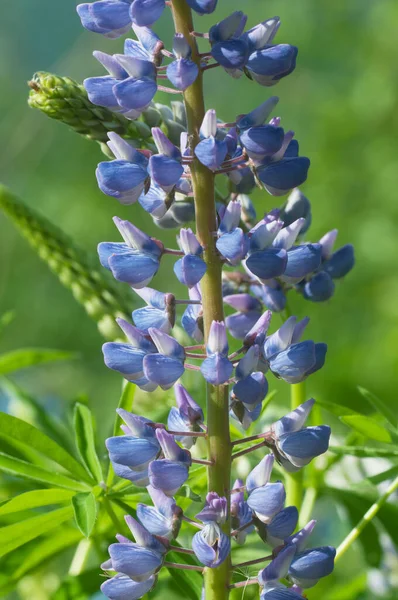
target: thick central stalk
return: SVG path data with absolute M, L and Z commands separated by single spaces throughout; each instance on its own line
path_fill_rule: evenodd
M 206 342 L 212 320 L 220 321 L 224 320 L 221 277 L 222 273 L 222 265 L 215 245 L 217 225 L 214 184 L 214 174 L 195 158 L 191 166 L 192 181 L 195 204 L 196 224 L 196 234 L 204 249 L 204 260 L 207 266 L 206 274 L 201 281 L 203 300 L 204 331 Z M 229 498 L 231 463 L 231 447 L 229 425 L 228 386 L 207 386 L 208 459 L 214 462 L 208 469 L 208 489 Z M 196 81 L 184 93 L 184 101 L 187 115 L 189 142 L 193 149 L 199 141 L 199 131 L 205 112 L 203 89 L 202 71 Z M 226 600 L 229 596 L 230 561 L 226 560 L 218 569 L 205 569 L 206 600 Z M 200 66 L 199 53 L 195 38 L 190 34 L 194 30 L 191 11 L 185 0 L 172 0 L 173 14 L 176 32 L 184 34 L 192 49 L 192 59 Z M 225 524 L 225 533 L 230 534 L 230 519 Z

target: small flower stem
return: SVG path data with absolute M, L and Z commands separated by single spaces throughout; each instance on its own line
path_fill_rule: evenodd
M 266 445 L 264 441 L 260 443 L 253 446 L 249 448 L 244 449 L 232 455 L 232 460 L 233 460 L 247 454 L 257 450 L 264 447 Z
M 222 289 L 222 264 L 216 245 L 217 218 L 215 196 L 214 174 L 195 158 L 190 168 L 195 205 L 196 234 L 204 250 L 203 259 L 206 264 L 206 272 L 201 281 L 205 344 L 206 344 L 212 322 L 224 320 Z M 207 384 L 207 392 L 208 458 L 211 462 L 208 468 L 208 489 L 226 497 L 229 506 L 229 493 L 231 482 L 231 450 L 229 424 L 229 391 L 227 385 L 215 386 Z M 203 73 L 201 69 L 201 59 L 194 33 L 194 28 L 191 10 L 186 0 L 172 0 L 173 15 L 176 32 L 183 34 L 191 47 L 192 53 L 191 58 L 197 65 L 200 71 L 194 83 L 185 90 L 183 94 L 187 117 L 187 128 L 193 150 L 200 140 L 199 132 L 205 113 L 203 82 Z M 230 563 L 229 557 L 217 568 L 205 570 L 205 592 L 206 600 L 225 600 L 229 599 Z M 226 535 L 230 537 L 230 515 L 222 527 Z
M 170 434 L 175 436 L 194 437 L 206 437 L 207 434 L 203 432 L 182 431 L 175 431 L 167 430 Z
M 194 464 L 198 464 L 208 466 L 213 466 L 214 464 L 214 462 L 212 461 L 201 459 L 192 458 L 192 463 Z
M 164 561 L 163 565 L 168 568 L 173 568 L 185 570 L 189 570 L 194 571 L 203 572 L 204 568 L 199 566 L 193 565 L 182 564 Z
M 254 435 L 249 437 L 236 440 L 232 442 L 232 446 L 234 446 L 246 443 L 257 440 L 257 439 L 261 439 L 265 438 L 268 434 L 268 432 L 264 432 L 266 433 L 262 433 Z
M 205 349 L 204 348 L 204 345 L 195 345 L 191 346 L 186 346 L 184 347 L 186 351 L 201 350 Z
M 247 523 L 236 529 L 231 532 L 231 536 L 235 536 L 239 533 L 250 527 L 250 526 L 254 524 L 254 521 L 252 520 Z
M 177 546 L 172 546 L 172 544 L 169 548 L 169 551 L 186 554 L 193 555 L 195 554 L 193 550 Z
M 195 521 L 184 515 L 183 514 L 182 519 L 183 521 L 193 526 L 198 529 L 202 529 L 203 527 L 204 526 L 196 521 Z
M 256 584 L 259 585 L 258 580 L 257 578 L 251 578 L 246 580 L 229 585 L 229 589 L 233 589 L 245 587 L 248 585 L 252 585 Z
M 167 248 L 163 248 L 163 253 L 171 255 L 180 256 L 184 256 L 184 252 L 176 249 Z
M 164 86 L 158 86 L 158 90 L 161 91 L 172 94 L 177 94 L 179 95 L 183 93 L 179 90 L 178 90 Z
M 295 473 L 287 473 L 285 485 L 286 487 L 287 498 L 286 502 L 288 506 L 293 505 L 300 511 L 303 499 L 303 494 L 304 490 L 303 483 L 303 471 L 301 470 Z M 304 402 L 306 398 L 305 383 L 301 381 L 301 383 L 291 385 L 291 410 L 295 410 L 298 406 Z
M 234 565 L 233 566 L 234 569 L 241 568 L 245 567 L 262 563 L 266 561 L 269 561 L 273 559 L 273 555 L 272 554 L 261 558 Z
M 377 514 L 381 508 L 386 502 L 393 492 L 395 492 L 398 488 L 398 476 L 390 485 L 382 496 L 378 500 L 378 501 L 371 506 L 362 518 L 338 547 L 336 555 L 336 561 L 340 559 L 352 544 L 360 535 L 365 528 Z
M 204 71 L 212 69 L 220 66 L 220 64 L 218 63 L 212 63 L 212 64 L 202 67 L 202 71 Z
M 175 300 L 175 304 L 178 305 L 201 305 L 201 301 L 199 300 L 192 300 L 186 299 L 188 300 Z M 198 348 L 198 346 L 194 346 L 190 347 L 185 347 L 186 349 L 193 348 Z M 199 347 L 202 348 L 203 348 L 203 346 Z
M 196 365 L 192 365 L 188 363 L 185 363 L 185 368 L 195 371 L 200 371 L 200 367 Z
M 201 354 L 190 352 L 185 352 L 186 357 L 192 358 L 194 359 L 198 359 L 202 360 L 207 358 L 207 355 L 203 354 Z

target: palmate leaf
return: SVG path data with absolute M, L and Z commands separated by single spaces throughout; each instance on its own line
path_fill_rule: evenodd
M 374 407 L 376 411 L 380 412 L 390 423 L 395 429 L 398 425 L 398 416 L 396 411 L 391 408 L 376 396 L 372 393 L 364 388 L 358 386 L 358 390 L 363 397 Z
M 80 531 L 85 537 L 89 537 L 94 527 L 97 514 L 97 508 L 95 496 L 92 492 L 85 492 L 76 494 L 72 498 L 72 504 L 76 523 Z
M 89 316 L 97 322 L 101 334 L 108 339 L 114 339 L 120 336 L 120 331 L 115 322 L 115 316 L 126 317 L 131 311 L 128 299 L 122 295 L 104 270 L 98 268 L 98 260 L 90 257 L 86 252 L 76 246 L 63 232 L 34 210 L 28 207 L 3 186 L 0 186 L 0 207 L 55 274 L 63 285 L 71 290 L 76 300 L 83 305 Z
M 64 448 L 70 451 L 73 445 L 71 436 L 69 430 L 48 411 L 42 405 L 37 399 L 27 393 L 17 384 L 3 376 L 0 380 L 0 387 L 5 393 L 7 397 L 27 408 L 33 418 L 35 423 L 41 427 L 45 432 Z
M 80 456 L 88 471 L 93 477 L 98 484 L 103 480 L 102 468 L 95 447 L 95 440 L 93 424 L 93 417 L 90 409 L 86 406 L 78 402 L 75 404 L 74 411 L 74 421 L 76 445 Z
M 60 350 L 33 348 L 25 348 L 16 350 L 1 354 L 0 357 L 0 375 L 5 375 L 28 367 L 35 366 L 40 364 L 76 358 L 77 354 Z
M 73 517 L 73 510 L 72 506 L 68 506 L 19 522 L 0 528 L 0 537 L 1 541 L 0 550 L 0 557 L 5 555 L 22 545 L 60 526 L 59 525 Z
M 385 427 L 373 419 L 362 415 L 346 415 L 339 418 L 342 422 L 366 437 L 384 443 L 391 443 L 392 439 L 391 435 Z
M 63 489 L 55 488 L 51 488 L 49 489 L 43 489 L 25 492 L 15 497 L 0 504 L 0 517 L 10 514 L 34 508 L 42 507 L 55 504 L 69 503 L 75 492 Z
M 75 491 L 88 491 L 88 487 L 87 484 L 80 482 L 54 470 L 48 470 L 28 462 L 21 460 L 9 455 L 0 452 L 0 471 L 4 472 L 11 475 L 24 478 L 42 483 Z
M 49 459 L 54 461 L 79 479 L 91 483 L 91 479 L 84 468 L 76 459 L 49 437 L 33 426 L 18 418 L 8 414 L 0 412 L 0 436 L 5 436 L 28 446 L 41 453 Z

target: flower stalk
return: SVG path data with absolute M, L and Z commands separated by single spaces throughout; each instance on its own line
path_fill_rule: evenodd
M 203 304 L 204 334 L 206 343 L 212 321 L 223 321 L 224 315 L 222 289 L 222 263 L 216 248 L 217 212 L 216 214 L 214 174 L 195 158 L 190 166 L 195 205 L 196 225 L 196 235 L 204 250 L 203 259 L 207 266 L 206 273 L 201 281 Z M 228 498 L 231 475 L 231 449 L 229 424 L 228 385 L 213 386 L 207 383 L 207 409 L 208 433 L 207 438 L 208 458 L 213 464 L 208 467 L 208 489 Z M 199 132 L 205 113 L 202 73 L 200 71 L 197 79 L 184 93 L 184 101 L 187 117 L 187 131 L 193 149 L 199 142 Z M 196 41 L 192 33 L 194 29 L 191 10 L 185 0 L 172 0 L 172 10 L 176 33 L 182 33 L 190 44 L 192 52 L 192 60 L 199 66 L 201 60 Z M 220 567 L 205 570 L 205 594 L 207 600 L 226 600 L 229 596 L 230 561 L 226 560 Z M 228 535 L 231 529 L 229 515 L 223 527 L 224 534 Z

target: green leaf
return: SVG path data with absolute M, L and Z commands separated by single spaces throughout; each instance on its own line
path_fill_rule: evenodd
M 203 577 L 199 572 L 193 571 L 185 571 L 180 569 L 168 568 L 168 570 L 173 579 L 185 596 L 191 600 L 197 600 L 201 598 L 203 582 Z M 169 552 L 166 559 L 170 562 L 180 563 L 194 565 L 198 564 L 192 556 L 174 552 Z
M 69 450 L 72 448 L 72 439 L 67 428 L 59 421 L 52 416 L 48 411 L 44 409 L 41 403 L 35 398 L 29 395 L 13 381 L 5 377 L 1 377 L 0 382 L 0 387 L 9 398 L 26 407 L 27 407 L 35 422 L 49 435 L 58 443 Z
M 22 564 L 16 570 L 13 574 L 12 579 L 13 581 L 17 581 L 26 574 L 38 566 L 42 567 L 45 561 L 53 559 L 58 553 L 75 544 L 81 540 L 81 534 L 78 530 L 64 527 L 61 531 L 57 531 L 57 535 L 51 535 L 40 542 L 36 543 L 33 549 L 28 556 L 24 557 Z
M 202 499 L 200 495 L 193 491 L 189 485 L 183 485 L 175 495 L 174 496 L 187 498 L 195 502 L 202 502 Z
M 95 440 L 92 413 L 88 407 L 80 403 L 76 403 L 74 410 L 74 421 L 76 444 L 79 454 L 87 469 L 92 475 L 97 483 L 101 482 L 103 478 L 102 468 L 95 447 Z
M 16 440 L 41 453 L 61 466 L 75 476 L 85 481 L 91 481 L 84 468 L 79 462 L 53 440 L 36 428 L 28 423 L 11 415 L 0 412 L 0 435 Z
M 340 420 L 345 424 L 357 431 L 366 437 L 373 439 L 379 442 L 391 443 L 392 439 L 388 430 L 377 422 L 369 417 L 358 415 L 348 415 L 340 417 Z
M 85 537 L 89 537 L 93 529 L 96 520 L 97 508 L 95 496 L 91 491 L 87 493 L 79 493 L 72 497 L 72 502 L 76 523 L 79 529 Z
M 396 411 L 391 408 L 376 396 L 372 393 L 364 388 L 358 386 L 358 390 L 363 397 L 374 407 L 376 411 L 380 412 L 391 424 L 395 429 L 398 425 L 398 416 Z
M 56 592 L 51 596 L 51 600 L 85 600 L 98 592 L 100 586 L 104 579 L 98 567 L 84 572 L 77 576 L 67 576 Z
M 376 485 L 385 481 L 391 479 L 395 478 L 398 474 L 398 465 L 395 465 L 389 469 L 375 475 L 367 477 L 367 480 L 371 483 L 375 485 Z
M 68 502 L 73 495 L 73 491 L 68 491 L 63 489 L 52 488 L 48 489 L 44 489 L 31 491 L 22 493 L 7 501 L 3 502 L 0 506 L 0 516 L 39 507 Z
M 321 399 L 317 399 L 316 403 L 323 408 L 335 416 L 340 417 L 347 415 L 360 414 L 355 411 L 351 408 L 347 407 L 343 405 Z
M 43 534 L 56 528 L 63 522 L 73 517 L 73 510 L 71 506 L 68 506 L 10 525 L 0 528 L 0 537 L 1 541 L 0 552 L 0 557 L 5 555 L 22 545 L 38 537 Z
M 43 468 L 0 452 L 0 470 L 12 475 L 25 478 L 60 487 L 76 491 L 87 491 L 87 485 L 66 476 L 53 470 L 49 471 Z
M 34 348 L 27 348 L 25 349 L 20 349 L 8 352 L 0 355 L 0 375 L 4 375 L 21 369 L 45 363 L 66 360 L 70 360 L 76 358 L 77 355 L 74 353 L 58 350 Z
M 370 566 L 376 568 L 380 566 L 383 552 L 380 542 L 379 533 L 372 520 L 366 526 L 359 536 L 358 541 L 362 547 L 366 561 Z M 355 496 L 349 493 L 345 493 L 345 490 L 336 490 L 335 498 L 339 502 L 346 508 L 352 529 L 354 528 L 362 518 L 369 508 L 369 502 L 359 496 Z
M 381 448 L 377 448 L 361 446 L 330 446 L 329 449 L 332 453 L 339 455 L 347 455 L 356 456 L 361 458 L 374 457 L 398 457 L 398 450 Z

